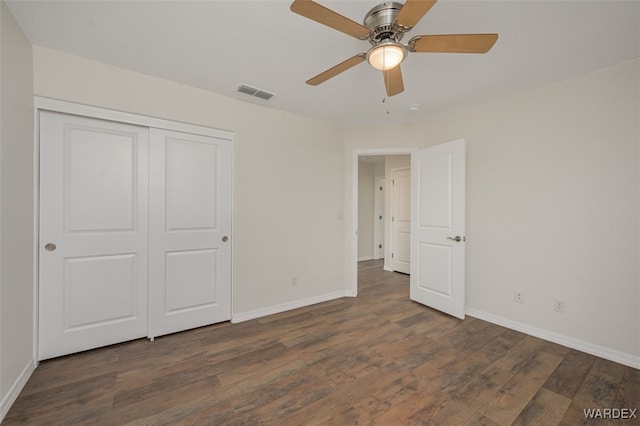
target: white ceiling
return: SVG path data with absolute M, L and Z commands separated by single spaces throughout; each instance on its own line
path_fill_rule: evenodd
M 7 4 L 31 43 L 249 101 L 346 125 L 368 125 L 390 123 L 413 123 L 428 115 L 517 93 L 640 57 L 640 1 L 519 0 L 483 1 L 440 0 L 404 40 L 418 34 L 475 33 L 499 33 L 499 40 L 488 54 L 410 54 L 403 64 L 405 92 L 384 102 L 385 92 L 381 73 L 363 63 L 317 87 L 303 83 L 309 78 L 369 47 L 368 42 L 355 39 L 290 12 L 289 1 L 274 0 L 194 1 L 181 0 L 111 1 L 8 0 Z M 380 1 L 318 1 L 324 5 L 358 22 Z M 234 92 L 239 82 L 276 93 L 270 102 Z M 420 104 L 419 112 L 407 111 L 410 104 Z

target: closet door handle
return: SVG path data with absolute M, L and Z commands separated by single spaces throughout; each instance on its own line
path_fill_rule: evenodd
M 226 242 L 228 241 L 228 237 L 226 235 L 222 237 L 222 242 Z
M 455 236 L 457 237 L 447 237 L 447 239 L 452 240 L 458 242 L 462 241 L 462 238 L 459 236 Z
M 44 247 L 45 250 L 48 251 L 55 251 L 57 247 L 56 244 L 52 243 L 47 243 Z

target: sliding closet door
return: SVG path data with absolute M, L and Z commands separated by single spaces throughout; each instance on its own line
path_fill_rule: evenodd
M 148 128 L 50 112 L 40 112 L 40 235 L 39 258 L 39 360 L 137 338 L 147 336 L 147 313 L 148 167 Z
M 231 180 L 232 148 L 231 141 L 216 138 L 156 129 L 150 129 L 150 148 L 149 285 L 149 336 L 153 337 L 230 319 L 231 293 Z

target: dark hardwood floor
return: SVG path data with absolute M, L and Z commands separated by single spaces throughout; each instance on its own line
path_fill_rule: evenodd
M 4 420 L 3 424 L 113 424 L 312 425 L 317 424 L 340 425 L 363 424 L 390 425 L 436 424 L 468 425 L 640 424 L 638 417 L 624 420 L 586 420 L 583 409 L 640 409 L 640 371 L 470 317 L 462 322 L 408 300 L 408 276 L 382 271 L 379 260 L 360 263 L 359 297 L 341 299 L 238 324 L 225 323 L 158 338 L 153 343 L 143 339 L 47 361 L 40 364 Z

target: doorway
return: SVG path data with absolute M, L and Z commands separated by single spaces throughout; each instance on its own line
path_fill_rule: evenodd
M 464 248 L 466 239 L 465 232 L 465 139 L 460 139 L 410 151 L 411 183 L 411 230 L 409 256 L 410 260 L 410 299 L 464 320 L 465 302 L 465 261 Z M 358 155 L 373 154 L 372 151 L 353 151 L 354 159 L 352 164 L 353 194 L 357 194 Z M 346 294 L 357 297 L 357 275 L 356 251 L 354 251 L 351 288 Z M 357 247 L 357 203 L 353 205 L 354 249 Z M 387 154 L 382 150 L 375 150 L 376 155 Z
M 384 232 L 385 214 L 384 210 L 385 204 L 384 196 L 385 176 L 385 156 L 361 156 L 359 160 L 358 177 L 358 261 L 361 261 L 384 258 Z
M 358 283 L 359 237 L 359 195 L 359 176 L 360 172 L 359 168 L 360 160 L 366 157 L 377 159 L 385 158 L 391 162 L 385 161 L 385 172 L 386 176 L 384 181 L 387 186 L 384 189 L 386 199 L 383 220 L 383 240 L 387 244 L 383 244 L 384 270 L 391 271 L 393 270 L 391 263 L 392 244 L 391 237 L 391 223 L 389 219 L 391 218 L 390 202 L 391 192 L 388 186 L 391 174 L 390 169 L 410 169 L 410 156 L 411 152 L 415 151 L 415 148 L 402 148 L 398 149 L 376 149 L 354 150 L 352 160 L 352 200 L 352 214 L 351 221 L 353 232 L 352 250 L 349 257 L 351 258 L 351 268 L 350 275 L 352 276 L 351 287 L 347 293 L 352 296 L 357 296 L 358 288 Z

